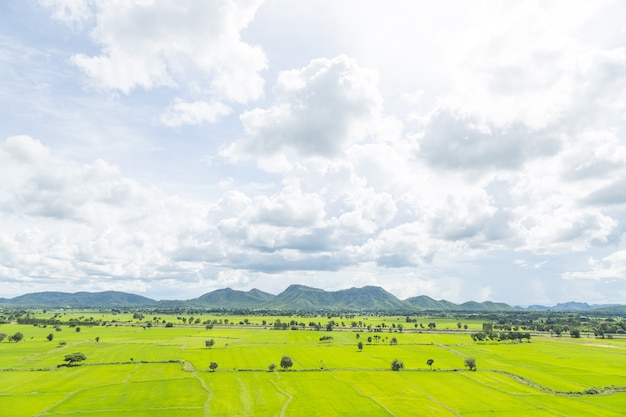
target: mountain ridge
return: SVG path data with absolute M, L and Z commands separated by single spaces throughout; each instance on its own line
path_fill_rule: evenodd
M 488 301 L 480 302 L 472 301 L 456 304 L 446 300 L 436 300 L 426 295 L 422 295 L 401 300 L 381 287 L 375 286 L 354 287 L 335 291 L 330 291 L 293 283 L 280 293 L 276 295 L 256 289 L 245 291 L 228 288 L 218 289 L 189 300 L 156 300 L 136 294 L 116 291 L 88 292 L 83 291 L 74 293 L 49 291 L 24 294 L 13 298 L 0 298 L 0 306 L 11 307 L 69 307 L 73 308 L 90 307 L 125 307 L 184 308 L 188 307 L 233 310 L 247 309 L 252 310 L 329 310 L 409 312 L 414 311 L 465 311 L 488 312 L 523 311 L 604 311 L 608 313 L 617 313 L 626 312 L 626 305 L 612 304 L 590 304 L 579 302 L 560 303 L 552 307 L 533 305 L 526 308 L 516 307 L 503 303 Z

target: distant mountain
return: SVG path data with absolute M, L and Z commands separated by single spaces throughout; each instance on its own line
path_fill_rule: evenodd
M 380 287 L 374 286 L 366 286 L 361 288 L 351 288 L 334 292 L 333 297 L 336 308 L 366 309 L 384 311 L 395 311 L 408 310 L 408 305 L 387 291 Z
M 489 311 L 513 311 L 517 309 L 507 304 L 503 303 L 495 303 L 490 301 L 480 302 L 471 301 L 460 304 L 455 308 L 460 310 L 477 311 Z
M 593 308 L 587 303 L 576 302 L 570 301 L 572 302 L 560 303 L 559 303 L 555 306 L 551 308 L 551 310 L 570 311 L 580 311 L 589 310 Z
M 596 309 L 598 310 L 593 310 L 596 312 L 610 314 L 617 314 L 626 315 L 626 305 L 613 305 L 609 306 L 603 307 Z
M 298 285 L 294 284 L 289 286 L 286 290 L 281 293 L 272 301 L 271 306 L 275 308 L 308 310 L 306 309 L 340 309 L 378 311 L 404 311 L 409 309 L 409 306 L 382 288 L 373 286 L 368 286 L 360 288 L 353 288 L 336 291 L 327 291 L 302 285 Z
M 117 307 L 202 308 L 232 310 L 244 309 L 291 310 L 316 311 L 325 310 L 382 311 L 404 313 L 429 310 L 486 312 L 513 311 L 522 309 L 504 303 L 471 301 L 460 304 L 455 304 L 445 300 L 436 300 L 424 295 L 401 300 L 380 287 L 370 286 L 331 291 L 295 284 L 285 289 L 281 294 L 274 295 L 256 289 L 242 291 L 229 288 L 212 291 L 197 298 L 186 300 L 165 300 L 157 301 L 138 295 L 115 291 L 66 293 L 62 292 L 43 292 L 27 294 L 10 299 L 0 298 L 0 306 L 59 307 L 85 308 L 92 307 Z M 536 305 L 528 307 L 527 310 L 564 311 L 595 311 L 616 314 L 626 313 L 626 305 L 593 305 L 577 302 L 569 302 L 550 307 Z
M 156 301 L 149 298 L 129 293 L 113 291 L 107 291 L 103 292 L 79 292 L 75 293 L 55 292 L 43 292 L 27 294 L 8 300 L 10 305 L 29 306 L 56 307 L 60 306 L 79 307 L 114 307 L 137 306 L 146 306 L 155 305 Z
M 296 284 L 293 284 L 288 287 L 281 293 L 277 295 L 272 304 L 271 307 L 289 309 L 317 309 L 322 307 L 320 306 L 328 306 L 331 302 L 331 294 L 323 290 Z
M 413 309 L 428 310 L 436 310 L 440 311 L 445 310 L 453 310 L 458 308 L 458 305 L 445 300 L 436 300 L 430 297 L 423 295 L 420 296 L 412 297 L 405 300 L 405 303 L 410 305 Z
M 551 307 L 539 305 L 532 305 L 527 308 L 529 310 L 535 310 L 558 311 L 578 311 L 601 310 L 609 309 L 615 307 L 621 307 L 617 304 L 597 304 L 589 305 L 588 303 L 571 301 L 564 303 L 559 303 L 556 305 Z
M 227 309 L 238 308 L 256 308 L 271 301 L 275 296 L 271 294 L 255 289 L 246 292 L 229 288 L 226 288 L 207 293 L 195 299 L 188 300 L 188 304 L 200 305 L 212 308 L 223 308 Z

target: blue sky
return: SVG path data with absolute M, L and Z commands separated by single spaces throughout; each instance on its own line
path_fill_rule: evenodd
M 189 299 L 218 288 L 259 289 L 277 294 L 293 282 L 332 290 L 378 284 L 402 299 L 423 294 L 456 302 L 491 300 L 521 305 L 550 304 L 572 300 L 600 303 L 626 303 L 626 22 L 626 4 L 618 1 L 478 1 L 175 1 L 115 1 L 45 0 L 0 3 L 0 100 L 3 111 L 0 136 L 0 298 L 38 291 L 128 291 L 159 299 Z

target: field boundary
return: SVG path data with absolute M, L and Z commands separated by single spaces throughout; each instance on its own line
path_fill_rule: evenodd
M 529 379 L 519 375 L 506 371 L 491 369 L 493 370 L 485 370 L 481 372 L 490 372 L 505 375 L 513 379 L 517 382 L 525 385 L 545 392 L 550 394 L 562 396 L 586 396 L 607 395 L 611 395 L 618 393 L 626 392 L 626 386 L 590 387 L 583 391 L 566 391 L 556 390 L 537 383 Z

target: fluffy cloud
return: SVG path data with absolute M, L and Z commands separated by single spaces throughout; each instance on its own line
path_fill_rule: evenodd
M 360 67 L 354 60 L 343 55 L 332 59 L 316 59 L 304 68 L 280 73 L 275 90 L 277 103 L 268 109 L 257 108 L 240 116 L 250 139 L 239 143 L 238 147 L 245 153 L 269 155 L 290 149 L 300 156 L 335 156 L 341 153 L 349 144 L 364 140 L 370 135 L 376 134 L 376 123 L 381 117 L 382 99 L 377 89 L 377 76 L 375 72 Z
M 494 169 L 519 169 L 526 160 L 553 154 L 559 149 L 561 143 L 555 138 L 549 136 L 542 132 L 532 131 L 526 126 L 522 124 L 515 124 L 505 127 L 501 127 L 482 122 L 475 118 L 456 114 L 447 109 L 440 109 L 433 114 L 427 124 L 422 138 L 420 142 L 420 153 L 431 166 L 448 169 L 469 170 Z
M 84 24 L 92 18 L 93 14 L 88 2 L 84 0 L 40 0 L 41 4 L 51 9 L 53 18 L 74 26 L 81 29 Z
M 243 103 L 259 98 L 263 92 L 263 80 L 259 74 L 267 65 L 262 49 L 243 42 L 239 34 L 252 19 L 262 1 L 235 2 L 230 0 L 210 2 L 181 1 L 174 3 L 156 0 L 144 2 L 110 1 L 104 2 L 88 2 L 47 1 L 43 3 L 52 8 L 54 17 L 69 23 L 86 22 L 89 16 L 94 15 L 95 25 L 90 31 L 91 39 L 102 48 L 100 55 L 75 54 L 70 60 L 87 75 L 90 84 L 100 89 L 118 91 L 128 95 L 136 88 L 151 90 L 162 87 L 174 89 L 183 96 L 175 100 L 161 118 L 166 125 L 196 124 L 205 121 L 213 121 L 228 112 L 221 101 Z
M 430 293 L 463 301 L 470 297 L 498 297 L 514 285 L 516 297 L 577 297 L 574 289 L 560 290 L 563 276 L 588 289 L 622 276 L 626 172 L 625 120 L 626 56 L 621 34 L 623 7 L 617 3 L 525 2 L 504 7 L 411 3 L 354 5 L 321 1 L 311 8 L 292 8 L 288 2 L 232 1 L 200 2 L 41 0 L 55 20 L 69 24 L 71 31 L 28 31 L 33 19 L 7 26 L 3 98 L 8 114 L 5 130 L 40 137 L 14 136 L 0 142 L 0 275 L 14 293 L 63 286 L 70 276 L 72 288 L 133 290 L 179 296 L 227 285 L 279 290 L 292 281 L 335 288 L 366 283 L 381 284 L 405 294 Z M 80 90 L 75 74 L 84 73 L 89 88 Z M 264 76 L 273 84 L 264 98 Z M 93 95 L 94 90 L 105 91 L 111 99 Z M 149 122 L 167 126 L 195 128 L 163 129 Z M 518 279 L 529 281 L 521 290 Z
M 3 179 L 0 183 L 1 240 L 4 248 L 0 253 L 0 261 L 5 277 L 22 282 L 36 284 L 38 277 L 47 277 L 65 285 L 95 285 L 98 289 L 128 288 L 124 280 L 128 279 L 134 289 L 145 289 L 151 286 L 150 281 L 176 277 L 180 279 L 195 279 L 203 266 L 187 262 L 178 262 L 170 255 L 179 245 L 177 236 L 187 230 L 202 230 L 205 226 L 206 207 L 165 195 L 159 190 L 122 176 L 115 166 L 100 160 L 85 164 L 79 164 L 55 154 L 37 140 L 27 136 L 11 137 L 0 145 L 0 162 Z
M 567 272 L 562 275 L 566 279 L 591 279 L 595 280 L 610 279 L 624 279 L 626 276 L 626 250 L 622 250 L 613 253 L 599 260 L 591 258 L 588 261 L 590 267 L 587 271 Z
M 167 126 L 176 127 L 183 125 L 194 125 L 201 124 L 205 122 L 215 122 L 221 117 L 229 114 L 232 110 L 227 106 L 220 102 L 209 103 L 205 101 L 188 102 L 177 98 L 174 103 L 169 106 L 160 118 L 161 123 Z

